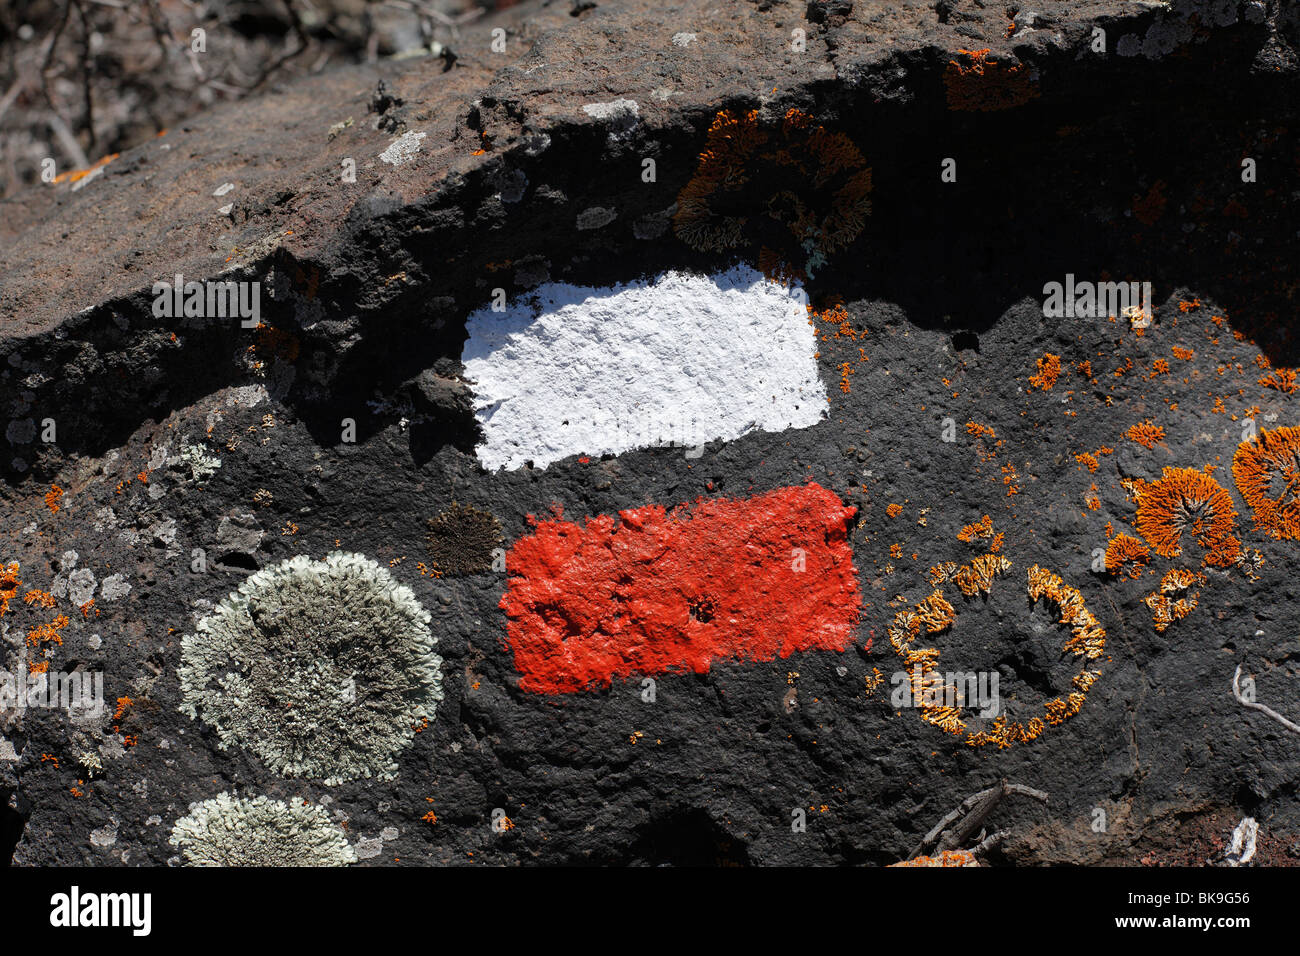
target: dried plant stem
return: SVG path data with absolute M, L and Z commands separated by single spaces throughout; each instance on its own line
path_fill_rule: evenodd
M 1300 734 L 1300 726 L 1284 717 L 1270 708 L 1257 702 L 1243 700 L 1239 685 L 1242 667 L 1238 664 L 1233 680 L 1233 692 L 1236 699 L 1242 706 L 1259 711 L 1272 718 L 1294 733 Z
M 1022 785 L 1003 780 L 998 785 L 979 792 L 967 798 L 956 808 L 944 817 L 924 838 L 907 859 L 913 859 L 933 848 L 940 850 L 956 849 L 976 831 L 1005 795 L 1017 793 L 1045 802 L 1049 799 L 1047 793 Z M 981 849 L 991 842 L 987 840 L 980 844 Z M 960 822 L 955 826 L 951 825 L 960 818 Z M 1004 834 L 994 834 L 999 838 Z

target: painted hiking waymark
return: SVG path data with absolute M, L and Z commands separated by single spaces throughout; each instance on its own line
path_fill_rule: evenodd
M 502 313 L 485 307 L 468 316 L 463 362 L 473 388 L 475 413 L 485 437 L 476 454 L 488 470 L 548 465 L 570 455 L 614 453 L 669 444 L 697 446 L 713 439 L 735 439 L 753 431 L 774 431 L 812 426 L 826 414 L 827 396 L 817 371 L 815 338 L 802 292 L 775 283 L 742 265 L 712 277 L 669 272 L 653 280 L 599 288 L 550 283 L 510 303 Z
M 848 521 L 857 513 L 826 488 L 813 484 L 774 491 L 748 499 L 702 499 L 670 510 L 656 504 L 587 519 L 585 524 L 556 520 L 539 522 L 534 533 L 517 541 L 507 556 L 508 588 L 501 602 L 522 691 L 563 693 L 608 686 L 614 678 L 670 672 L 706 672 L 715 659 L 766 661 L 808 649 L 844 650 L 851 644 L 862 600 L 847 538 Z

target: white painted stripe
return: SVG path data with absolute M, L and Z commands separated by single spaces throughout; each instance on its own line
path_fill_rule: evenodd
M 518 468 L 530 460 L 539 468 L 571 455 L 614 453 L 666 444 L 695 446 L 714 439 L 732 440 L 754 430 L 773 431 L 811 426 L 827 413 L 827 396 L 817 371 L 815 338 L 801 289 L 780 286 L 743 265 L 712 277 L 670 272 L 650 281 L 599 288 L 547 283 L 495 313 L 488 306 L 470 315 L 463 362 L 474 391 L 476 415 L 486 435 L 477 455 L 487 469 Z

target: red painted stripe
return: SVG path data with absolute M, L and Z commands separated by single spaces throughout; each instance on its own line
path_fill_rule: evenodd
M 844 650 L 850 645 L 862 604 L 846 533 L 855 511 L 827 489 L 812 485 L 781 489 L 748 499 L 702 499 L 667 511 L 658 504 L 589 519 L 583 524 L 558 520 L 539 522 L 534 533 L 517 541 L 507 556 L 508 588 L 499 606 L 506 612 L 508 637 L 523 691 L 563 693 L 604 686 L 635 673 L 706 672 L 714 659 L 767 661 L 806 649 Z M 803 570 L 796 570 L 799 554 L 803 550 Z

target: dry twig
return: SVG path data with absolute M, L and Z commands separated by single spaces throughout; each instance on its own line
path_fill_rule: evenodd
M 913 859 L 932 849 L 940 851 L 957 849 L 975 834 L 1003 797 L 1015 792 L 1044 802 L 1048 802 L 1048 794 L 1021 784 L 1009 783 L 1004 779 L 996 786 L 979 792 L 965 799 L 959 806 L 944 817 L 924 838 L 907 859 Z M 984 848 L 1006 835 L 1004 830 L 982 842 L 979 848 Z
M 1238 664 L 1233 680 L 1233 695 L 1242 706 L 1262 712 L 1280 723 L 1293 733 L 1300 734 L 1300 726 L 1284 717 L 1270 708 L 1256 702 L 1243 699 L 1239 685 L 1242 667 Z

